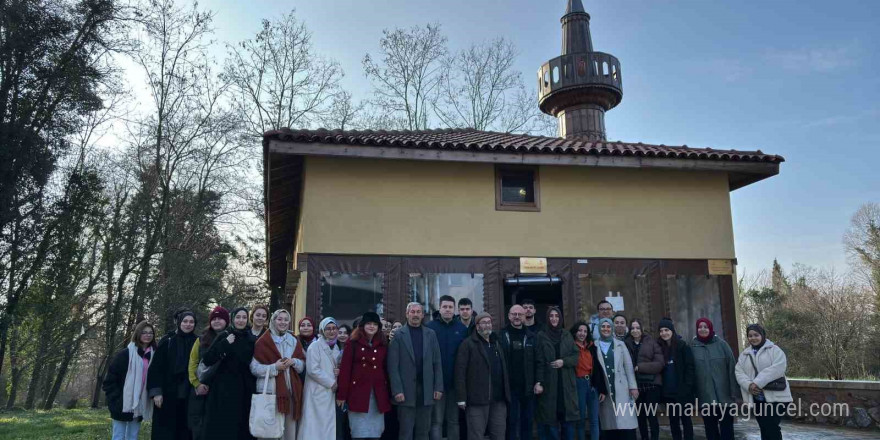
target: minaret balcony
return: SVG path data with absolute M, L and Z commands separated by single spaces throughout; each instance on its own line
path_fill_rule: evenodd
M 601 52 L 588 52 L 563 55 L 546 62 L 538 72 L 539 105 L 542 111 L 555 116 L 561 110 L 571 105 L 586 104 L 597 104 L 608 110 L 616 106 L 622 98 L 622 81 L 620 64 L 617 58 L 609 54 Z

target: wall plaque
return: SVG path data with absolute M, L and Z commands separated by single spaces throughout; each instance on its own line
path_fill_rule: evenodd
M 710 275 L 733 275 L 733 267 L 732 260 L 728 259 L 709 259 L 708 262 L 708 270 Z
M 547 258 L 538 258 L 520 257 L 520 273 L 525 274 L 547 274 Z

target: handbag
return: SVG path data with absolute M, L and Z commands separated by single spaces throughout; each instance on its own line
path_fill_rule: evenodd
M 197 367 L 196 371 L 196 375 L 200 383 L 208 383 L 215 374 L 220 364 L 220 361 L 211 366 L 206 366 L 203 361 L 200 361 Z
M 278 412 L 276 402 L 276 396 L 272 394 L 267 394 L 268 383 L 269 379 L 269 366 L 266 370 L 262 393 L 252 395 L 249 420 L 249 430 L 251 435 L 258 438 L 279 438 L 283 437 L 284 429 L 284 419 L 285 415 Z
M 784 391 L 787 387 L 787 382 L 784 376 L 783 376 L 772 381 L 767 383 L 763 388 L 763 390 L 774 391 Z M 748 356 L 752 364 L 756 374 L 756 378 L 759 373 L 754 360 L 752 356 Z

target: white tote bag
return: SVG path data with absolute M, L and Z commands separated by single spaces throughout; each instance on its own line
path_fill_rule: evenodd
M 267 394 L 267 390 L 269 378 L 269 366 L 266 371 L 262 393 L 252 395 L 249 422 L 249 426 L 250 434 L 258 438 L 279 438 L 283 437 L 284 427 L 284 419 L 285 415 L 278 412 L 276 404 L 276 396 L 272 394 Z

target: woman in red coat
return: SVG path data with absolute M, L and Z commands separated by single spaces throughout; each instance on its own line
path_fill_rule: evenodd
M 347 405 L 352 438 L 380 438 L 384 429 L 384 414 L 391 410 L 390 394 L 386 369 L 387 346 L 380 330 L 381 321 L 377 313 L 367 312 L 363 316 L 358 327 L 353 333 L 345 348 L 340 368 L 336 401 L 339 406 Z

